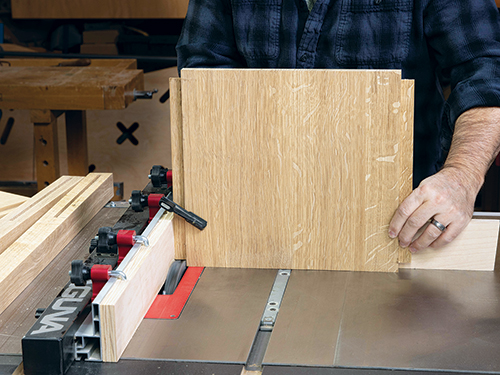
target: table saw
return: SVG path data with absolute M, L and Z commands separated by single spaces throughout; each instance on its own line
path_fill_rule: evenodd
M 186 302 L 176 319 L 144 319 L 118 363 L 105 363 L 73 358 L 67 374 L 166 374 L 240 374 L 245 366 L 247 371 L 261 371 L 265 374 L 377 374 L 439 371 L 445 373 L 500 373 L 500 274 L 495 272 L 423 270 L 402 270 L 398 273 L 374 273 L 334 271 L 276 270 L 193 267 L 197 272 Z M 67 267 L 60 267 L 64 250 L 11 307 L 0 316 L 4 340 L 1 347 L 0 372 L 12 374 L 22 360 L 19 346 L 20 336 L 28 331 L 36 309 L 50 302 L 33 298 L 37 287 L 54 291 L 63 287 L 68 280 Z M 116 229 L 138 227 L 147 219 L 146 213 L 134 213 L 123 204 L 109 204 L 70 245 L 74 254 L 86 252 L 97 226 L 112 226 Z M 269 309 L 275 307 L 273 324 L 266 325 Z M 48 282 L 47 275 L 65 274 Z M 52 360 L 43 353 L 39 360 L 47 362 Z M 11 331 L 13 324 L 18 324 L 13 335 Z

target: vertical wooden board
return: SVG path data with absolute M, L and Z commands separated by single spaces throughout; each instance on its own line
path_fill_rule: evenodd
M 82 177 L 62 176 L 53 183 L 22 204 L 4 217 L 0 219 L 0 254 L 6 249 L 27 230 L 40 218 L 46 213 L 74 187 L 77 183 L 81 181 Z
M 184 177 L 183 154 L 182 110 L 181 95 L 181 82 L 180 78 L 170 78 L 170 104 L 171 126 L 172 169 L 173 175 L 173 191 L 175 202 L 184 207 L 185 203 L 184 194 Z M 175 234 L 175 259 L 186 259 L 185 234 L 185 227 L 186 223 L 184 219 L 177 216 L 173 219 L 174 232 Z
M 402 203 L 405 198 L 409 196 L 413 188 L 413 134 L 414 112 L 414 80 L 401 80 L 401 104 L 400 111 L 402 118 L 401 122 L 402 128 L 401 148 L 404 151 L 400 153 L 402 160 L 401 176 L 400 183 L 400 203 Z M 403 248 L 399 248 L 398 263 L 407 263 L 411 261 L 411 252 L 407 249 Z
M 149 247 L 142 246 L 123 270 L 127 276 L 127 280 L 116 280 L 113 285 L 99 305 L 101 337 L 101 353 L 103 362 L 117 362 L 131 339 L 164 282 L 170 265 L 174 259 L 174 239 L 172 221 L 173 213 L 167 213 L 162 216 L 149 237 Z
M 268 70 L 222 70 L 184 69 L 182 76 L 183 147 L 186 208 L 206 218 L 209 224 L 203 233 L 186 226 L 186 243 L 187 257 L 189 265 L 235 267 L 365 270 L 374 271 L 397 271 L 397 243 L 387 237 L 387 226 L 399 200 L 400 157 L 401 117 L 397 107 L 400 103 L 400 71 Z
M 71 146 L 67 148 L 67 152 L 68 174 L 75 176 L 84 176 L 88 174 L 88 153 L 87 138 L 86 111 L 65 111 L 66 127 L 66 144 Z
M 41 218 L 0 255 L 0 263 L 2 267 L 0 271 L 0 314 L 24 289 L 52 260 L 66 245 L 93 217 L 113 195 L 112 174 L 89 174 L 75 186 Z
M 399 264 L 399 268 L 424 269 L 468 270 L 481 271 L 493 271 L 495 267 L 495 260 L 498 241 L 500 222 L 499 220 L 493 220 L 473 219 L 470 223 L 456 239 L 450 243 L 438 249 L 428 248 L 413 254 L 409 263 Z

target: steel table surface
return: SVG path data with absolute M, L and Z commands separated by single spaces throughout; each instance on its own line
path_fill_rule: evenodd
M 500 274 L 491 272 L 408 270 L 401 270 L 399 274 L 293 270 L 263 363 L 268 374 L 283 368 L 309 368 L 394 369 L 419 371 L 480 372 L 500 373 Z M 180 318 L 176 321 L 144 320 L 122 358 L 129 359 L 233 363 L 244 363 L 250 343 L 257 329 L 276 271 L 268 270 L 225 269 L 207 269 Z

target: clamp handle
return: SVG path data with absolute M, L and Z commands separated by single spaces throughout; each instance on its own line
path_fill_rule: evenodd
M 161 198 L 160 201 L 160 207 L 164 208 L 167 211 L 172 212 L 178 215 L 183 218 L 189 223 L 196 227 L 197 229 L 202 230 L 207 226 L 207 221 L 203 219 L 195 214 L 191 212 L 186 210 L 174 202 L 171 198 L 172 193 L 169 193 L 168 195 Z

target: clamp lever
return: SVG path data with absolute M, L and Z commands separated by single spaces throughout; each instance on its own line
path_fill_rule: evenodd
M 172 193 L 169 194 L 161 198 L 159 202 L 160 206 L 169 212 L 173 212 L 173 213 L 178 215 L 183 218 L 189 223 L 196 227 L 197 229 L 202 230 L 206 227 L 207 221 L 203 219 L 195 214 L 186 210 L 171 200 Z
M 158 92 L 158 89 L 154 89 L 150 91 L 139 91 L 135 89 L 134 88 L 133 94 L 134 100 L 141 99 L 152 99 L 154 94 Z

